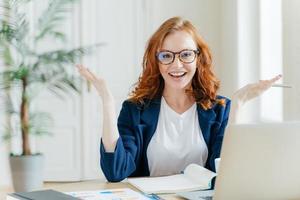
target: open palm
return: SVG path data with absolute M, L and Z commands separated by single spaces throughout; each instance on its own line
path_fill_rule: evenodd
M 97 76 L 89 70 L 89 69 L 84 66 L 80 64 L 76 65 L 78 71 L 82 77 L 83 77 L 88 81 L 92 83 L 92 84 L 96 89 L 99 94 L 102 98 L 111 97 L 111 95 L 110 91 L 109 91 L 105 81 L 103 78 Z
M 260 95 L 267 90 L 278 80 L 283 76 L 279 75 L 278 75 L 273 78 L 268 80 L 260 80 L 259 82 L 255 83 L 248 84 L 245 86 L 236 91 L 233 98 L 237 99 L 239 102 L 244 103 Z

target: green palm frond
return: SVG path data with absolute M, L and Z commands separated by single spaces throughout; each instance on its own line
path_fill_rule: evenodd
M 0 56 L 1 58 L 2 56 L 5 66 L 9 66 L 13 64 L 13 60 L 10 49 L 5 46 L 7 45 L 2 45 L 0 43 L 0 46 L 2 46 L 3 48 L 0 47 Z
M 14 39 L 15 33 L 16 31 L 14 27 L 10 25 L 6 22 L 4 21 L 0 21 L 2 22 L 0 26 L 1 26 L 0 33 L 0 41 L 12 41 L 10 40 Z
M 3 3 L 0 3 L 1 12 L 0 13 L 1 18 L 0 19 L 0 32 L 2 37 L 5 37 L 6 41 L 11 41 L 16 39 L 19 40 L 23 39 L 24 37 L 28 32 L 28 21 L 26 18 L 26 14 L 24 13 L 19 12 L 19 8 L 20 4 L 23 4 L 29 2 L 29 0 L 4 0 Z
M 35 113 L 30 113 L 30 119 L 29 130 L 31 134 L 36 135 L 43 135 L 48 134 L 48 135 L 52 134 L 51 127 L 53 127 L 54 120 L 50 114 L 45 112 L 33 112 Z
M 14 133 L 13 133 L 8 125 L 4 124 L 1 125 L 2 129 L 1 127 L 0 132 L 1 133 L 0 137 L 3 141 L 10 140 L 13 136 L 14 138 Z
M 2 77 L 0 80 L 0 85 L 10 84 L 12 82 L 16 81 L 21 80 L 26 77 L 28 76 L 29 70 L 27 67 L 20 65 L 20 67 L 13 69 L 10 68 L 6 70 L 5 71 L 0 73 L 0 77 L 1 75 Z
M 5 103 L 2 101 L 0 101 L 0 112 L 1 114 L 4 110 L 5 112 L 6 107 Z M 0 93 L 0 99 L 3 100 L 5 99 L 5 95 Z
M 41 81 L 39 83 L 36 79 L 32 84 L 28 86 L 28 92 L 30 97 L 33 98 L 37 97 L 40 93 L 46 89 L 56 96 L 61 99 L 65 99 L 65 97 L 69 94 L 76 93 L 80 92 L 80 80 L 79 78 L 72 75 L 63 75 L 60 73 L 56 73 L 56 75 L 48 76 L 41 76 L 44 78 L 39 80 Z
M 14 28 L 6 23 L 8 22 L 2 21 L 0 19 L 0 55 L 3 59 L 4 64 L 6 65 L 10 65 L 12 61 L 12 58 L 9 46 L 15 35 L 15 29 L 12 29 Z
M 56 67 L 62 67 L 57 65 L 57 64 L 73 64 L 79 60 L 83 55 L 87 55 L 93 52 L 98 48 L 105 45 L 105 43 L 98 43 L 94 45 L 90 45 L 72 49 L 70 50 L 56 50 L 42 53 L 37 55 L 38 57 L 37 61 L 33 66 L 33 70 L 43 67 L 49 67 L 46 65 L 56 65 Z M 65 65 L 61 66 L 65 67 Z
M 20 42 L 21 41 L 26 37 L 28 36 L 29 30 L 29 23 L 26 17 L 26 14 L 20 14 L 16 16 L 16 21 L 17 19 L 15 30 L 14 40 L 15 39 Z
M 3 97 L 4 100 L 3 105 L 4 108 L 3 109 L 5 112 L 10 114 L 11 115 L 18 115 L 19 113 L 15 108 L 11 98 L 6 96 L 5 98 L 3 94 L 4 99 Z
M 77 0 L 63 0 L 65 1 L 57 0 L 52 0 L 49 5 L 47 9 L 40 17 L 38 21 L 38 25 L 39 29 L 38 33 L 35 38 L 36 42 L 44 38 L 45 36 L 50 35 L 54 36 L 55 38 L 59 38 L 63 40 L 65 40 L 65 35 L 61 32 L 59 30 L 59 25 L 61 25 L 61 23 L 65 18 L 70 8 L 71 3 L 72 3 Z
M 72 94 L 72 92 L 80 92 L 80 83 L 77 77 L 71 77 L 73 76 L 68 77 L 64 76 L 66 77 L 61 77 L 61 78 L 56 80 L 56 81 L 51 82 L 51 84 L 48 84 L 48 88 L 53 94 L 62 99 L 66 98 L 66 94 Z
M 15 80 L 14 82 L 13 79 L 13 75 L 14 71 L 8 70 L 7 70 L 3 72 L 0 72 L 0 90 L 3 91 L 10 89 L 14 84 L 16 84 Z
M 85 48 L 79 47 L 81 48 L 78 48 L 70 50 L 57 50 L 43 53 L 43 54 L 38 55 L 38 59 L 39 63 L 34 65 L 36 66 L 35 67 L 40 65 L 41 64 L 45 65 L 49 64 L 64 63 L 73 63 L 79 58 L 83 56 L 87 50 Z

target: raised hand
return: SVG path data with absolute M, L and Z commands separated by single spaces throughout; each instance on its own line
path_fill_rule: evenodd
M 111 93 L 108 88 L 106 84 L 106 83 L 103 78 L 99 77 L 98 77 L 87 68 L 80 64 L 77 64 L 76 66 L 78 70 L 78 71 L 82 77 L 84 77 L 87 81 L 91 82 L 93 86 L 94 86 L 101 97 L 105 99 L 111 97 L 112 97 Z
M 235 92 L 232 97 L 231 109 L 229 119 L 229 124 L 236 123 L 237 123 L 239 117 L 241 106 L 248 101 L 260 95 L 270 88 L 274 83 L 282 77 L 282 75 L 278 75 L 273 78 L 268 80 L 260 80 L 259 82 L 255 83 L 248 84 Z
M 105 82 L 102 78 L 98 77 L 94 74 L 88 69 L 82 65 L 76 65 L 77 68 L 82 77 L 83 77 L 92 83 L 93 86 L 95 87 L 102 99 L 103 110 L 103 126 L 102 139 L 106 152 L 114 152 L 119 135 L 117 127 L 117 124 L 115 112 L 114 99 Z
M 282 75 L 278 75 L 268 80 L 260 80 L 259 82 L 255 83 L 248 84 L 235 92 L 232 98 L 236 100 L 241 104 L 242 104 L 260 95 L 267 90 L 278 80 L 282 77 Z

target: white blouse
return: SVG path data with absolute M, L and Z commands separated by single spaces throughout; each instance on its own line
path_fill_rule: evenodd
M 158 123 L 156 130 L 148 146 L 147 152 L 148 164 L 150 172 L 150 176 L 160 176 L 176 174 L 180 173 L 184 170 L 186 166 L 192 163 L 195 163 L 199 165 L 204 166 L 206 162 L 208 154 L 207 146 L 204 140 L 199 124 L 196 103 L 191 106 L 188 110 L 181 114 L 176 113 L 167 103 L 163 97 L 162 97 Z

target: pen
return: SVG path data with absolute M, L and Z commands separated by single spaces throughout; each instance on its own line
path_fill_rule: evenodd
M 270 87 L 275 87 L 288 88 L 292 88 L 292 86 L 291 85 L 281 84 L 274 84 Z

